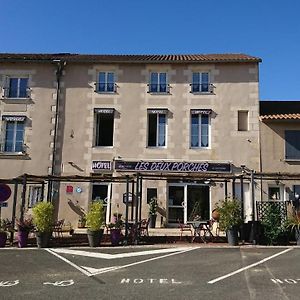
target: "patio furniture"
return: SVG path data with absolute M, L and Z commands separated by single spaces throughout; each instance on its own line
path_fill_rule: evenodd
M 186 224 L 182 223 L 180 219 L 177 219 L 179 226 L 178 224 L 180 231 L 180 241 L 182 240 L 182 236 L 184 232 L 190 232 L 191 236 L 193 236 L 193 232 L 191 224 L 187 223 L 189 224 Z
M 140 223 L 139 222 L 138 230 L 138 234 L 139 238 L 141 236 L 149 236 L 148 228 L 149 226 L 150 218 L 146 219 L 142 219 Z
M 194 221 L 190 223 L 192 226 L 194 230 L 194 235 L 192 241 L 193 243 L 198 235 L 200 239 L 201 239 L 203 243 L 207 243 L 208 239 L 213 240 L 214 238 L 214 236 L 212 232 L 211 231 L 211 221 L 209 220 L 204 220 L 202 221 Z

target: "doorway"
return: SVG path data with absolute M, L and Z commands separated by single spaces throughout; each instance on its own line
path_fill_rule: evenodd
M 203 220 L 208 220 L 210 217 L 210 198 L 209 194 L 210 190 L 208 185 L 195 184 L 179 183 L 173 183 L 169 184 L 168 193 L 168 223 L 171 224 L 178 223 L 178 219 L 185 223 L 189 221 L 193 221 L 196 216 L 200 217 Z

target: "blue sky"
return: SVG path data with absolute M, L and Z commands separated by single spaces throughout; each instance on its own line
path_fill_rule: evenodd
M 56 53 L 63 52 L 97 54 L 154 54 L 225 53 L 244 53 L 261 57 L 263 61 L 260 66 L 260 99 L 281 100 L 300 100 L 300 0 L 276 0 L 164 0 L 87 0 L 83 1 L 69 0 L 0 0 L 1 16 L 0 36 L 2 41 L 0 52 L 33 53 Z

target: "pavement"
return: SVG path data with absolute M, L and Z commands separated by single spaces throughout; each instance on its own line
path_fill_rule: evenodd
M 9 248 L 0 249 L 0 299 L 19 299 L 23 298 L 34 299 L 125 299 L 218 299 L 299 299 L 300 285 L 299 263 L 300 259 L 300 247 L 272 247 L 250 246 L 235 247 L 197 244 L 189 244 L 121 247 L 77 248 L 53 248 L 45 249 L 27 248 L 23 249 Z

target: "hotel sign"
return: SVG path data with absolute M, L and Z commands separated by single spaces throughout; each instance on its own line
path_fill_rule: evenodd
M 112 162 L 110 161 L 93 161 L 92 164 L 92 170 L 105 171 L 111 171 L 112 169 Z
M 189 162 L 155 161 L 115 161 L 115 170 L 118 171 L 148 172 L 170 172 L 168 173 L 185 172 L 197 173 L 206 172 L 218 172 L 231 173 L 231 164 L 229 163 L 200 162 Z

